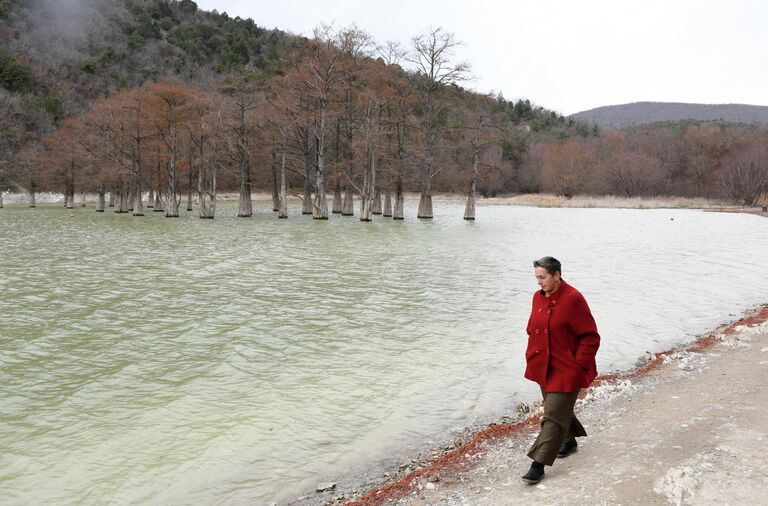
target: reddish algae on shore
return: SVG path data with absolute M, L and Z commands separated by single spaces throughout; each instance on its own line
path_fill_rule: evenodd
M 417 491 L 417 485 L 422 478 L 427 481 L 436 477 L 457 474 L 470 468 L 477 462 L 477 456 L 482 453 L 487 442 L 505 439 L 537 430 L 542 416 L 538 413 L 516 423 L 493 425 L 477 433 L 469 442 L 454 450 L 442 454 L 426 468 L 414 471 L 396 481 L 384 485 L 371 491 L 362 498 L 346 502 L 346 506 L 374 506 L 397 500 Z M 703 352 L 718 341 L 717 335 L 730 334 L 739 326 L 750 326 L 768 321 L 768 305 L 763 305 L 747 316 L 724 327 L 703 335 L 684 348 L 675 348 L 654 354 L 653 358 L 643 366 L 623 373 L 602 375 L 597 377 L 590 388 L 609 382 L 615 382 L 643 375 L 663 364 L 663 356 L 681 352 Z M 582 399 L 586 395 L 589 389 L 583 389 L 580 396 Z

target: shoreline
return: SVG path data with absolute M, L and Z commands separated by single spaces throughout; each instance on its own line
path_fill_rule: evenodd
M 433 458 L 411 459 L 410 464 L 403 464 L 375 480 L 370 480 L 367 492 L 359 493 L 360 485 L 355 489 L 333 489 L 302 497 L 289 504 L 311 504 L 361 506 L 371 506 L 385 504 L 401 504 L 413 499 L 416 504 L 432 503 L 433 498 L 425 502 L 423 496 L 439 491 L 446 495 L 445 488 L 456 488 L 456 484 L 471 486 L 473 473 L 478 474 L 477 470 L 486 456 L 504 448 L 515 447 L 518 456 L 524 457 L 524 449 L 538 430 L 542 413 L 539 402 L 531 406 L 520 402 L 517 407 L 523 418 L 511 421 L 500 420 L 479 428 L 468 428 L 461 434 L 466 440 L 457 448 L 432 452 Z M 744 313 L 738 320 L 723 324 L 691 341 L 647 357 L 645 363 L 629 370 L 598 376 L 589 388 L 580 393 L 577 412 L 588 409 L 591 403 L 615 404 L 624 390 L 636 388 L 631 382 L 639 383 L 653 376 L 660 376 L 659 384 L 662 388 L 673 379 L 664 377 L 664 369 L 671 363 L 688 360 L 689 356 L 717 356 L 716 348 L 733 346 L 728 339 L 739 340 L 738 333 L 745 328 L 768 323 L 768 304 L 763 304 Z M 519 477 L 526 469 L 512 469 L 509 475 L 511 482 L 522 483 Z M 638 396 L 649 395 L 641 391 Z M 535 486 L 527 489 L 534 492 Z
M 581 208 L 640 209 L 687 209 L 711 212 L 742 213 L 768 217 L 768 211 L 761 210 L 767 202 L 761 202 L 751 207 L 743 206 L 720 199 L 697 197 L 675 197 L 667 196 L 647 197 L 623 197 L 611 195 L 577 195 L 568 198 L 552 194 L 536 193 L 484 197 L 477 195 L 477 206 L 503 205 L 546 208 Z M 435 192 L 433 196 L 433 203 L 448 203 L 458 205 L 466 204 L 467 194 Z M 37 206 L 45 206 L 64 205 L 63 194 L 48 192 L 40 192 L 37 199 Z M 4 192 L 3 197 L 4 204 L 10 206 L 27 206 L 28 194 Z M 221 192 L 216 199 L 220 202 L 238 201 L 239 196 L 238 192 Z M 272 195 L 268 192 L 263 191 L 252 193 L 252 200 L 256 202 L 271 201 Z M 404 200 L 412 203 L 418 201 L 420 196 L 419 192 L 404 192 Z M 95 204 L 98 197 L 94 194 L 85 194 L 85 204 Z M 289 194 L 288 198 L 290 202 L 301 202 L 301 197 L 295 194 Z M 75 198 L 75 208 L 84 207 L 79 193 Z M 193 195 L 193 206 L 196 206 L 197 195 Z M 182 206 L 187 196 L 182 194 Z M 353 200 L 359 201 L 360 197 L 356 195 Z

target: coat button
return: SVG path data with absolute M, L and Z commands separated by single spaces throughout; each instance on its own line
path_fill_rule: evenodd
M 546 328 L 544 332 L 546 334 L 548 334 L 548 330 Z
M 538 311 L 540 313 L 542 310 L 540 307 Z
M 535 332 L 537 334 L 539 334 L 539 329 L 536 329 Z
M 547 312 L 547 314 L 550 314 L 551 312 L 552 311 L 548 309 Z

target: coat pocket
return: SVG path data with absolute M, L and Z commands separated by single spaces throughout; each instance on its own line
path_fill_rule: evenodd
M 588 369 L 584 368 L 576 359 L 574 354 L 570 350 L 566 350 L 567 355 L 568 355 L 572 362 L 574 364 L 581 370 L 588 373 Z

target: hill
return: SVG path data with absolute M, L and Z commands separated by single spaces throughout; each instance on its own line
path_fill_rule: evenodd
M 96 102 L 119 92 L 161 80 L 169 80 L 205 92 L 221 91 L 223 83 L 246 76 L 258 83 L 283 72 L 281 55 L 308 44 L 307 38 L 260 27 L 257 20 L 229 16 L 226 12 L 204 11 L 191 0 L 28 0 L 22 1 L 0 0 L 0 186 L 19 187 L 20 153 L 39 151 L 44 139 L 53 134 L 66 118 L 81 116 Z M 520 160 L 532 139 L 596 135 L 596 129 L 525 100 L 508 101 L 501 97 L 479 96 L 458 86 L 451 92 L 451 110 L 490 108 L 507 119 L 512 133 L 525 141 L 504 144 L 506 159 Z
M 572 119 L 590 123 L 604 129 L 613 129 L 658 122 L 673 122 L 689 120 L 698 121 L 722 121 L 728 123 L 761 124 L 768 124 L 768 106 L 759 106 L 740 104 L 699 104 L 668 102 L 637 102 L 625 104 L 599 107 L 571 115 Z

